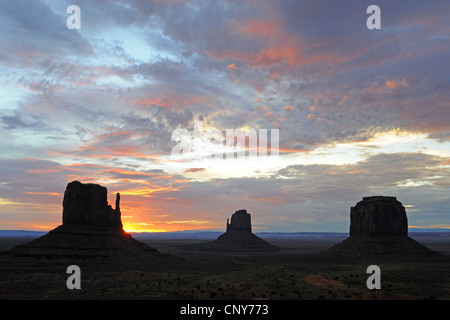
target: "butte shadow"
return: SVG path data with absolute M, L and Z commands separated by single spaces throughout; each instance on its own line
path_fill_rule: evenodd
M 232 218 L 227 220 L 226 232 L 213 241 L 204 243 L 180 246 L 180 248 L 193 250 L 206 251 L 235 252 L 275 252 L 279 250 L 279 248 L 269 243 L 252 233 L 251 215 L 244 209 L 235 212 L 231 217 Z
M 351 207 L 350 216 L 350 235 L 347 239 L 325 251 L 320 254 L 325 255 L 344 257 L 356 257 L 376 256 L 419 257 L 437 255 L 440 254 L 426 247 L 408 236 L 408 225 L 406 211 L 403 205 L 395 197 L 379 196 L 373 196 L 369 197 L 364 197 L 355 207 Z
M 2 260 L 6 259 L 13 265 L 20 260 L 39 261 L 45 264 L 52 262 L 66 262 L 71 261 L 75 263 L 83 262 L 87 264 L 109 268 L 135 267 L 144 268 L 156 268 L 180 262 L 180 259 L 162 254 L 155 249 L 135 239 L 123 230 L 120 208 L 120 194 L 116 193 L 116 204 L 114 209 L 107 203 L 107 188 L 96 184 L 84 184 L 77 181 L 73 181 L 67 185 L 64 195 L 63 204 L 63 224 L 50 231 L 45 235 L 25 244 L 17 246 L 9 251 L 2 253 Z

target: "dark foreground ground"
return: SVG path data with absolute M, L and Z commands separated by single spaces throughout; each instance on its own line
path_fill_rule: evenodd
M 187 250 L 183 245 L 203 242 L 206 240 L 189 240 L 177 239 L 151 240 L 139 239 L 164 253 L 183 258 L 181 262 L 162 268 L 128 268 L 124 270 L 109 270 L 99 261 L 86 267 L 81 265 L 81 290 L 69 290 L 66 286 L 67 275 L 66 268 L 74 261 L 26 261 L 11 268 L 0 267 L 0 299 L 196 299 L 234 299 L 238 300 L 271 299 L 283 300 L 314 299 L 450 299 L 450 238 L 424 237 L 416 239 L 431 249 L 444 253 L 433 257 L 386 257 L 378 256 L 362 259 L 349 259 L 324 257 L 316 253 L 331 247 L 343 239 L 264 239 L 281 248 L 281 252 L 271 253 L 224 253 Z M 366 285 L 366 280 L 371 275 L 366 273 L 367 267 L 374 264 L 381 268 L 381 290 L 369 290 Z M 0 251 L 8 250 L 17 244 L 28 242 L 30 238 L 0 238 Z

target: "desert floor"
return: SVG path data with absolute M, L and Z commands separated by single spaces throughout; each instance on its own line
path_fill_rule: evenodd
M 450 299 L 450 242 L 448 238 L 429 237 L 417 240 L 432 249 L 443 253 L 437 256 L 425 257 L 391 257 L 379 256 L 353 259 L 324 257 L 318 253 L 337 243 L 337 239 L 264 239 L 282 249 L 275 253 L 238 253 L 204 252 L 185 249 L 183 245 L 203 242 L 206 240 L 178 239 L 152 240 L 139 239 L 163 253 L 183 258 L 180 263 L 152 270 L 151 265 L 146 268 L 128 268 L 124 270 L 109 270 L 103 266 L 101 261 L 89 265 L 85 268 L 81 264 L 81 290 L 69 290 L 66 285 L 66 281 L 69 276 L 65 270 L 71 261 L 24 262 L 12 268 L 0 265 L 0 299 L 155 299 L 174 300 L 194 299 L 248 300 L 259 299 L 292 300 L 331 299 L 337 300 L 358 299 Z M 366 273 L 367 267 L 374 264 L 381 268 L 381 289 L 369 290 L 366 285 L 367 278 L 371 275 Z M 0 238 L 0 251 L 7 250 L 18 244 L 30 241 L 26 238 Z

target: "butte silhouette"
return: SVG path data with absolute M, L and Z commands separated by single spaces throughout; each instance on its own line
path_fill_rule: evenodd
M 215 241 L 205 243 L 197 245 L 191 245 L 190 248 L 198 250 L 215 251 L 244 252 L 269 252 L 278 251 L 277 247 L 270 244 L 252 233 L 251 215 L 244 209 L 235 212 L 231 217 L 231 219 L 227 219 L 226 232 L 218 237 Z
M 412 239 L 408 235 L 408 225 L 406 211 L 403 205 L 395 197 L 379 196 L 373 196 L 369 197 L 364 197 L 355 207 L 351 207 L 350 216 L 350 235 L 347 239 L 325 251 L 325 253 L 344 255 L 365 255 L 369 254 L 386 255 L 411 255 L 432 254 L 437 252 L 435 252 Z
M 172 257 L 159 253 L 156 249 L 136 240 L 123 230 L 120 209 L 120 193 L 116 194 L 115 210 L 107 203 L 107 188 L 96 184 L 84 184 L 77 181 L 73 181 L 67 185 L 64 195 L 63 204 L 63 214 L 62 218 L 63 224 L 50 231 L 45 235 L 26 244 L 17 246 L 5 254 L 11 256 L 33 258 L 44 260 L 72 259 L 84 261 L 98 260 L 116 262 L 120 264 L 139 263 L 156 263 L 170 260 Z

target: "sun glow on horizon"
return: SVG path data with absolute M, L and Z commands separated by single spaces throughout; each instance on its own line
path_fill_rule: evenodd
M 123 223 L 123 230 L 128 233 L 132 232 L 133 233 L 147 233 L 170 232 L 174 232 L 190 230 L 200 231 L 203 230 L 214 230 L 218 228 L 210 228 L 202 226 L 196 228 L 189 225 L 179 225 L 181 224 L 171 226 L 167 229 L 165 224 L 161 224 L 165 227 L 159 229 L 157 225 L 142 223 Z

